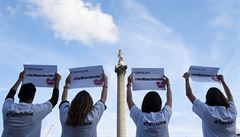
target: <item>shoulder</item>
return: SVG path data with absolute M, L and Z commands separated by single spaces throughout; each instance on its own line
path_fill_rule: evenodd
M 46 102 L 39 104 L 34 104 L 31 106 L 35 109 L 33 110 L 42 111 L 51 111 L 53 107 L 53 106 L 50 101 L 46 101 Z
M 69 111 L 68 110 L 70 106 L 70 105 L 69 101 L 65 100 L 66 101 L 62 101 L 59 106 L 60 113 L 64 113 Z
M 135 105 L 133 105 L 130 109 L 130 111 L 132 111 L 141 110 Z
M 168 105 L 166 105 L 162 108 L 167 110 L 169 111 L 172 111 L 172 108 Z
M 14 101 L 14 99 L 12 98 L 8 98 L 6 99 L 5 99 L 4 103 L 13 103 Z
M 8 106 L 14 103 L 14 99 L 12 98 L 8 98 L 4 101 L 3 108 L 6 107 L 10 107 Z
M 237 110 L 235 105 L 233 101 L 229 101 L 229 106 L 228 110 L 233 114 L 237 116 Z
M 141 113 L 143 112 L 135 105 L 133 105 L 130 109 L 130 116 L 136 116 L 140 114 Z
M 161 112 L 165 113 L 163 112 L 167 113 L 165 112 L 169 113 L 170 116 L 172 113 L 172 109 L 169 105 L 165 105 L 161 110 L 160 112 Z
M 100 108 L 106 110 L 107 108 L 107 107 L 103 101 L 100 100 L 98 101 L 94 104 L 95 109 L 96 108 Z
M 59 108 L 69 106 L 70 105 L 69 101 L 65 100 L 63 101 L 59 104 Z
M 4 102 L 3 106 L 2 107 L 2 112 L 5 113 L 9 110 L 12 105 L 14 105 L 14 101 L 13 98 L 7 98 Z
M 198 99 L 196 99 L 193 101 L 193 105 L 200 104 L 198 103 L 203 103 Z
M 231 106 L 235 106 L 234 101 L 229 101 L 229 105 Z
M 203 107 L 207 107 L 209 105 L 207 105 L 198 99 L 195 99 L 193 102 L 193 109 L 196 108 Z

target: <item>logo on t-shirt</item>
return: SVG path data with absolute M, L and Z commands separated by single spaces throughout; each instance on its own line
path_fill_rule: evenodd
M 92 122 L 84 122 L 86 123 L 81 123 L 80 126 L 85 126 L 92 125 Z
M 143 125 L 144 123 L 144 126 L 153 126 L 166 125 L 168 123 L 165 121 L 160 121 L 154 122 L 144 121 Z
M 25 112 L 18 112 L 10 111 L 5 115 L 8 117 L 16 117 L 29 116 L 34 116 L 34 113 L 33 112 L 29 112 L 23 111 Z
M 235 122 L 233 120 L 221 121 L 223 120 L 217 119 L 213 122 L 216 124 L 223 125 L 231 125 Z

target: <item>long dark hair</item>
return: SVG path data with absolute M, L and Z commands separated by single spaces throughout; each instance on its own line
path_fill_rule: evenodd
M 229 103 L 225 96 L 223 94 L 219 89 L 215 87 L 211 87 L 211 89 L 210 87 L 206 95 L 206 104 L 210 106 L 225 106 L 227 108 L 229 107 Z
M 141 107 L 142 112 L 150 113 L 151 112 L 157 112 L 161 110 L 162 105 L 162 101 L 160 96 L 157 92 L 153 91 L 151 91 L 147 93 L 144 98 L 142 104 L 142 109 Z
M 74 127 L 79 126 L 82 124 L 84 124 L 84 121 L 87 116 L 91 111 L 93 107 L 93 102 L 92 98 L 88 92 L 84 90 L 78 93 L 73 100 L 72 99 L 71 105 L 68 112 L 68 117 L 66 123 L 66 124 Z

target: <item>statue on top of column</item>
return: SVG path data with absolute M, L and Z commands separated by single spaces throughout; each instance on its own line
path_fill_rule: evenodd
M 119 48 L 118 59 L 119 57 L 118 66 L 124 66 L 126 64 L 124 64 L 122 50 L 120 49 Z

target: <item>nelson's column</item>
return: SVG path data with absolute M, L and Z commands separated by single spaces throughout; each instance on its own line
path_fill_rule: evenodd
M 126 137 L 126 125 L 125 108 L 126 99 L 125 94 L 125 75 L 127 67 L 128 66 L 124 64 L 123 57 L 121 49 L 119 49 L 118 58 L 119 58 L 118 65 L 115 66 L 115 71 L 117 74 L 117 137 Z

